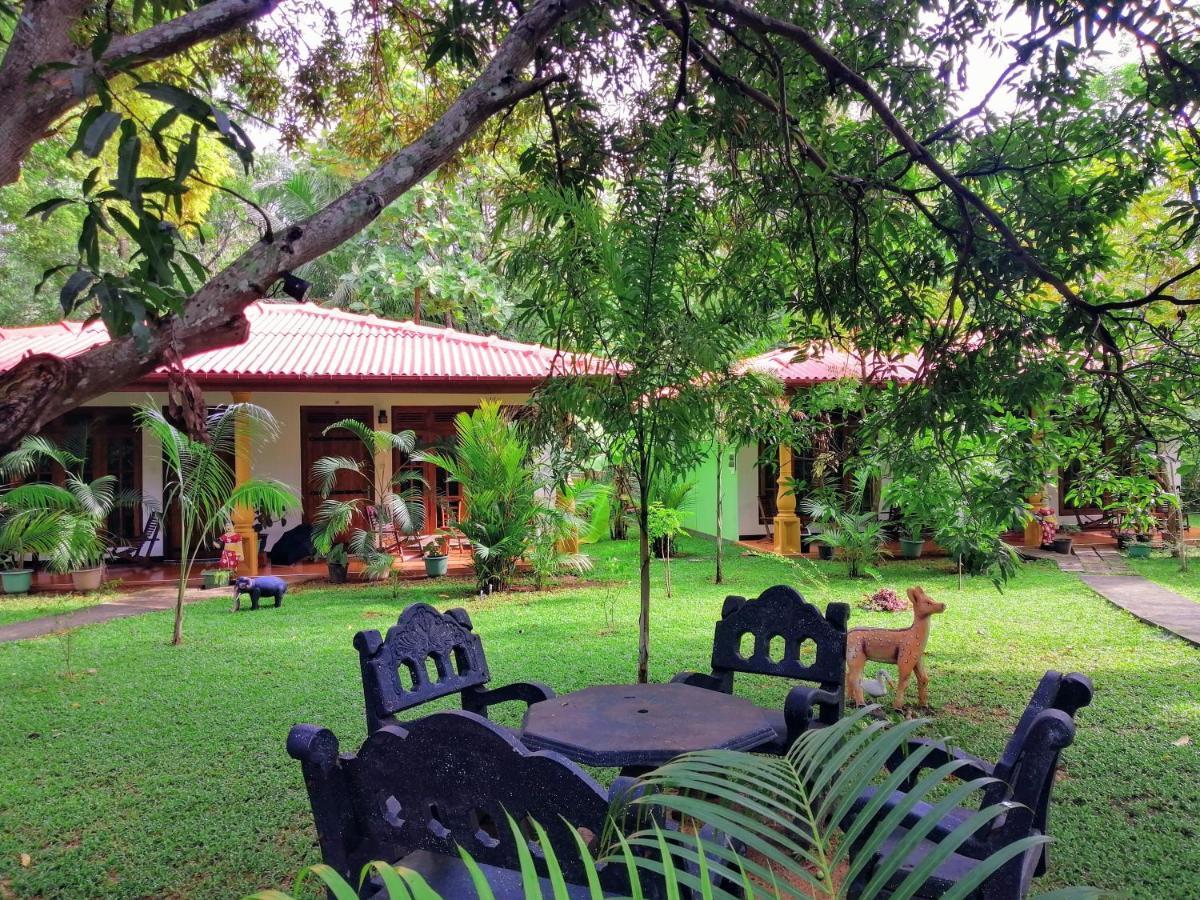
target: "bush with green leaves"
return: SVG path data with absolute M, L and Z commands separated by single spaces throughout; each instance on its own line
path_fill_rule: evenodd
M 814 540 L 834 549 L 836 555 L 846 564 L 848 577 L 879 576 L 874 567 L 885 553 L 886 531 L 875 510 L 863 508 L 874 472 L 872 467 L 865 465 L 853 475 L 851 490 L 845 491 L 826 489 L 818 492 L 803 500 L 802 509 L 822 529 Z
M 512 420 L 497 401 L 484 400 L 476 410 L 459 413 L 455 418 L 456 442 L 453 453 L 424 452 L 419 457 L 444 469 L 450 477 L 462 485 L 465 514 L 456 527 L 470 542 L 477 586 L 481 590 L 501 590 L 510 584 L 516 574 L 518 562 L 532 554 L 536 578 L 543 579 L 566 564 L 582 571 L 589 564 L 578 558 L 572 564 L 557 548 L 576 525 L 575 517 L 548 498 L 553 494 L 549 485 L 540 481 L 530 458 L 529 446 Z
M 783 758 L 730 751 L 704 751 L 686 754 L 642 777 L 615 810 L 595 855 L 580 839 L 576 846 L 587 871 L 613 864 L 630 873 L 632 896 L 640 897 L 651 880 L 665 882 L 672 897 L 683 887 L 712 900 L 758 897 L 816 897 L 844 900 L 859 877 L 867 883 L 859 899 L 910 896 L 967 838 L 1009 812 L 1011 804 L 995 803 L 966 818 L 940 840 L 931 840 L 923 864 L 905 876 L 900 869 L 908 853 L 887 854 L 871 869 L 872 860 L 903 816 L 915 816 L 919 823 L 910 832 L 916 836 L 941 823 L 944 803 L 966 806 L 991 780 L 984 778 L 956 782 L 965 759 L 930 768 L 919 768 L 936 744 L 921 743 L 893 772 L 881 772 L 884 762 L 900 753 L 926 722 L 918 719 L 891 724 L 871 718 L 875 707 L 866 707 L 827 728 L 805 732 Z M 548 871 L 555 898 L 567 896 L 558 852 L 544 840 L 539 861 L 526 851 L 528 838 L 510 817 L 509 826 L 518 849 L 526 896 L 542 896 L 536 880 Z M 392 900 L 436 900 L 439 896 L 416 871 L 375 861 L 363 869 L 363 879 L 377 873 Z M 1030 836 L 980 862 L 949 896 L 966 897 L 1014 854 L 1048 842 L 1045 836 Z M 315 879 L 339 900 L 357 898 L 354 889 L 329 865 L 308 867 L 295 882 L 295 891 Z M 461 850 L 478 898 L 494 897 L 486 874 Z M 900 790 L 911 775 L 915 782 L 891 814 L 876 815 L 893 791 Z M 850 820 L 852 805 L 870 786 L 877 789 L 861 813 Z M 1055 891 L 1056 900 L 1095 898 L 1094 890 Z M 588 875 L 587 897 L 605 898 L 597 876 Z M 259 900 L 286 900 L 280 892 L 265 891 L 252 895 Z M 682 821 L 699 826 L 683 828 L 658 824 Z M 933 804 L 922 818 L 919 804 Z
M 889 481 L 884 491 L 883 504 L 885 508 L 897 507 L 901 511 L 905 539 L 916 542 L 921 540 L 925 530 L 933 527 L 937 520 L 941 508 L 945 506 L 946 499 L 944 485 L 929 480 L 915 473 L 910 472 L 896 475 Z

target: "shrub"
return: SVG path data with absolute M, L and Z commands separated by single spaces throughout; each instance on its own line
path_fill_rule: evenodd
M 539 583 L 550 573 L 571 563 L 578 571 L 587 568 L 583 558 L 560 553 L 557 546 L 576 521 L 572 515 L 544 498 L 552 493 L 549 485 L 540 482 L 529 460 L 529 446 L 498 402 L 485 400 L 475 411 L 459 413 L 455 420 L 457 442 L 453 455 L 426 452 L 418 456 L 442 468 L 463 487 L 465 517 L 456 527 L 471 543 L 477 586 L 480 590 L 501 590 L 513 580 L 519 559 L 529 556 Z

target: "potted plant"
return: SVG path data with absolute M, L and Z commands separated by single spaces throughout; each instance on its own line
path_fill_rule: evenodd
M 115 476 L 107 475 L 89 481 L 84 477 L 88 459 L 87 434 L 83 433 L 59 445 L 41 436 L 27 436 L 16 448 L 0 458 L 0 477 L 19 481 L 48 466 L 63 473 L 63 484 L 36 482 L 21 484 L 11 489 L 6 496 L 7 506 L 32 514 L 45 513 L 54 516 L 56 531 L 50 545 L 33 551 L 45 557 L 50 571 L 62 574 L 70 573 L 75 591 L 97 591 L 103 580 L 105 554 L 113 542 L 105 527 L 112 513 L 120 507 L 137 507 L 143 500 L 137 491 L 119 489 Z
M 929 478 L 920 477 L 915 472 L 895 475 L 884 490 L 884 503 L 887 508 L 898 508 L 902 517 L 903 526 L 899 539 L 902 559 L 918 559 L 923 552 L 925 531 L 936 519 L 938 507 L 938 494 L 931 486 Z
M 314 520 L 313 544 L 319 554 L 326 559 L 331 583 L 345 583 L 347 575 L 348 558 L 351 553 L 362 562 L 362 577 L 367 580 L 390 580 L 395 591 L 399 569 L 396 562 L 403 557 L 401 547 L 421 534 L 425 521 L 424 478 L 404 464 L 391 473 L 363 462 L 387 453 L 410 463 L 418 459 L 415 453 L 416 435 L 412 430 L 397 432 L 374 430 L 357 419 L 347 418 L 329 425 L 322 433 L 347 432 L 362 445 L 359 457 L 329 456 L 319 458 L 312 465 L 311 475 L 323 498 Z M 357 484 L 362 496 L 343 500 L 333 496 L 335 489 L 346 484 Z
M 921 556 L 924 546 L 923 527 L 920 522 L 910 520 L 906 518 L 904 524 L 904 529 L 899 540 L 902 559 L 917 559 Z
M 221 567 L 202 570 L 201 574 L 202 580 L 202 588 L 207 589 L 219 587 L 227 587 L 231 582 L 231 570 Z
M 345 544 L 341 542 L 333 543 L 323 556 L 327 564 L 328 579 L 331 584 L 345 584 L 348 578 L 348 567 L 349 559 Z
M 1072 551 L 1073 541 L 1073 535 L 1081 530 L 1077 525 L 1069 524 L 1064 524 L 1058 527 L 1057 535 L 1052 539 L 1052 545 L 1055 552 L 1066 555 L 1070 555 Z
M 90 516 L 79 519 L 75 526 L 78 530 L 72 536 L 68 563 L 66 567 L 70 572 L 73 589 L 77 592 L 90 592 L 98 590 L 103 582 L 104 572 L 104 554 L 107 549 L 107 543 L 100 534 L 100 521 Z M 50 569 L 57 572 L 60 567 L 56 562 L 55 557 L 51 557 Z
M 1135 541 L 1136 537 L 1134 532 L 1127 530 L 1119 530 L 1116 536 L 1118 550 L 1123 551 L 1127 550 L 1130 545 Z
M 446 550 L 444 539 L 439 540 L 431 540 L 423 546 L 424 559 L 427 576 L 431 578 L 444 577 L 448 571 L 448 554 Z
M 34 570 L 25 564 L 26 557 L 36 554 L 59 557 L 63 551 L 63 511 L 51 508 L 38 508 L 27 503 L 27 486 L 21 486 L 5 493 L 0 499 L 0 580 L 5 594 L 24 594 L 31 590 Z

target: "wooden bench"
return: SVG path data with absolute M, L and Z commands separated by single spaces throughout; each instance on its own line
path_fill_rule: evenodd
M 368 728 L 369 733 L 396 722 L 396 714 L 436 699 L 459 693 L 463 709 L 486 716 L 488 708 L 500 703 L 518 701 L 529 705 L 556 696 L 548 686 L 534 682 L 520 682 L 489 690 L 490 675 L 481 640 L 474 632 L 467 612 L 459 607 L 442 614 L 427 604 L 420 603 L 407 607 L 383 637 L 376 630 L 362 631 L 355 635 L 353 642 L 359 653 Z
M 401 865 L 419 872 L 442 898 L 475 897 L 468 870 L 458 854 L 461 846 L 484 871 L 497 898 L 523 898 L 518 843 L 506 817 L 516 821 L 543 878 L 542 896 L 552 896 L 532 821 L 542 826 L 573 897 L 587 898 L 588 873 L 578 851 L 577 836 L 597 855 L 610 808 L 618 792 L 628 788 L 628 779 L 620 779 L 608 793 L 583 771 L 556 753 L 530 751 L 503 729 L 474 713 L 449 710 L 399 725 L 389 724 L 370 734 L 357 754 L 340 754 L 338 740 L 329 730 L 310 725 L 294 725 L 287 739 L 287 752 L 301 764 L 324 862 L 357 887 L 363 866 L 374 860 Z M 624 864 L 608 864 L 595 869 L 607 896 L 629 895 L 629 884 Z M 383 897 L 382 885 L 374 878 L 360 888 L 359 897 Z M 657 886 L 650 884 L 647 896 L 662 896 Z
M 843 714 L 848 608 L 846 603 L 830 603 L 824 615 L 791 587 L 777 584 L 751 600 L 738 596 L 727 596 L 715 627 L 710 674 L 681 672 L 672 680 L 732 694 L 735 672 L 766 675 L 814 683 L 792 687 L 781 711 L 765 710 L 777 739 L 757 749 L 783 755 L 805 730 L 837 722 Z
M 945 815 L 907 857 L 893 888 L 924 859 L 931 847 L 980 810 L 997 803 L 1012 802 L 1015 806 L 974 833 L 927 881 L 915 896 L 936 899 L 968 875 L 979 861 L 1026 837 L 1049 834 L 1049 804 L 1060 752 L 1074 741 L 1076 712 L 1091 702 L 1093 691 L 1090 679 L 1078 673 L 1063 675 L 1052 670 L 1043 676 L 995 766 L 970 754 L 922 739 L 910 740 L 906 749 L 887 763 L 889 771 L 895 770 L 911 752 L 921 746 L 932 750 L 901 786 L 880 804 L 871 805 L 877 794 L 872 789 L 856 801 L 851 820 L 871 807 L 873 817 L 881 817 L 896 809 L 920 778 L 923 769 L 936 768 L 955 760 L 962 764 L 953 777 L 965 781 L 980 778 L 997 779 L 984 787 L 978 808 L 955 808 Z M 1046 872 L 1048 860 L 1045 844 L 1039 844 L 1011 859 L 968 896 L 985 900 L 1015 900 L 1026 896 L 1033 878 Z M 860 891 L 871 878 L 874 863 L 890 854 L 921 819 L 933 814 L 932 804 L 917 802 L 855 882 Z

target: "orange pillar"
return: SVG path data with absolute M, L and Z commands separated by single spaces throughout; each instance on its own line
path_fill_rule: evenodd
M 801 521 L 796 514 L 797 503 L 796 496 L 792 491 L 793 465 L 793 455 L 791 447 L 782 443 L 779 447 L 779 470 L 776 502 L 777 514 L 774 519 L 774 552 L 784 555 L 792 555 L 801 553 Z
M 251 507 L 239 506 L 232 511 L 233 530 L 242 538 L 243 562 L 239 569 L 240 574 L 258 575 L 259 569 L 258 536 L 254 529 L 255 512 Z M 236 485 L 241 485 L 252 479 L 252 466 L 251 453 L 252 447 L 250 430 L 244 416 L 239 415 L 236 423 L 234 468 Z M 231 396 L 235 403 L 250 403 L 252 395 L 247 391 L 234 391 Z

